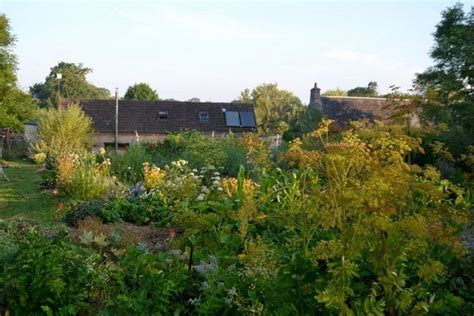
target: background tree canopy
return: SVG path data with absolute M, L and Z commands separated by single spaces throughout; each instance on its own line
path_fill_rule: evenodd
M 434 65 L 430 67 L 424 72 L 418 75 L 416 80 L 417 88 L 423 92 L 429 97 L 424 107 L 427 118 L 437 123 L 445 123 L 452 126 L 457 125 L 472 131 L 474 123 L 474 6 L 468 14 L 464 13 L 462 5 L 457 4 L 442 13 L 442 21 L 438 24 L 434 35 L 435 43 L 431 55 L 434 61 Z
M 415 86 L 421 95 L 420 102 L 424 121 L 431 127 L 435 127 L 436 131 L 433 136 L 433 142 L 439 142 L 446 145 L 454 160 L 449 162 L 465 161 L 460 164 L 472 170 L 474 166 L 467 162 L 474 152 L 474 21 L 474 6 L 468 13 L 464 13 L 462 4 L 458 4 L 446 9 L 442 14 L 442 18 L 433 35 L 435 43 L 430 55 L 434 61 L 434 65 L 430 67 L 424 72 L 417 75 Z
M 265 83 L 256 87 L 250 92 L 249 88 L 242 91 L 239 100 L 242 103 L 254 105 L 258 127 L 263 134 L 271 135 L 274 134 L 282 134 L 287 131 L 294 121 L 298 118 L 298 114 L 303 108 L 301 100 L 292 93 L 286 90 L 279 90 L 277 84 L 265 84 Z
M 144 83 L 139 83 L 133 85 L 128 88 L 125 94 L 124 99 L 129 100 L 146 100 L 151 101 L 160 99 L 159 98 L 158 93 L 149 86 L 148 84 Z
M 325 96 L 347 96 L 348 94 L 349 93 L 345 90 L 338 87 L 335 89 L 330 89 L 325 91 L 322 95 Z
M 52 107 L 57 106 L 59 99 L 56 76 L 58 73 L 63 75 L 61 80 L 60 78 L 60 98 L 79 99 L 105 99 L 110 98 L 110 91 L 104 88 L 97 87 L 87 81 L 86 76 L 93 71 L 91 68 L 84 67 L 81 63 L 77 64 L 73 63 L 61 62 L 59 64 L 51 68 L 50 73 L 45 79 L 45 82 L 41 83 L 37 83 L 30 87 L 30 92 L 33 97 L 38 100 L 40 107 Z
M 369 82 L 367 87 L 356 87 L 347 91 L 347 95 L 350 96 L 370 97 L 374 97 L 378 96 L 377 87 L 378 87 L 377 82 L 372 81 L 370 82 Z
M 7 128 L 18 132 L 23 129 L 23 123 L 32 117 L 35 107 L 34 103 L 30 96 L 22 91 L 17 87 L 16 66 L 16 56 L 12 53 L 12 48 L 15 42 L 15 38 L 11 33 L 8 20 L 5 15 L 0 15 L 0 129 Z

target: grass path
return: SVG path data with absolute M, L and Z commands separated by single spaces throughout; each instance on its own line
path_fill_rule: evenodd
M 30 162 L 24 161 L 6 162 L 9 168 L 3 169 L 10 181 L 8 182 L 2 177 L 0 177 L 0 219 L 25 218 L 33 219 L 45 222 L 52 222 L 57 203 L 50 192 L 42 192 L 40 189 L 41 178 L 36 165 Z

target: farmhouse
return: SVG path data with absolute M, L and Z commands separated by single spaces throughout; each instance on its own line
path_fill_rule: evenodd
M 239 134 L 256 131 L 256 121 L 253 106 L 244 104 L 236 103 L 190 102 L 168 101 L 144 101 L 118 100 L 118 140 L 119 146 L 124 147 L 140 141 L 153 142 L 161 142 L 167 134 L 174 132 L 195 130 L 210 135 L 220 136 L 230 133 Z M 96 132 L 96 146 L 109 146 L 115 144 L 115 133 L 116 105 L 115 100 L 82 100 L 77 102 L 88 116 L 92 118 L 94 128 Z

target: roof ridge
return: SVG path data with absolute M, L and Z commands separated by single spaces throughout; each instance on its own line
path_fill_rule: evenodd
M 386 98 L 380 97 L 370 97 L 352 96 L 322 96 L 320 97 L 331 98 L 336 99 L 336 98 L 353 99 L 362 99 L 379 100 L 386 100 Z

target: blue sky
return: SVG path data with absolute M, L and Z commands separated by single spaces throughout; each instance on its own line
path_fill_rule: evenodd
M 22 1 L 0 0 L 0 10 L 10 19 L 13 32 L 17 37 L 15 52 L 19 59 L 19 85 L 24 88 L 44 80 L 51 67 L 60 61 L 80 62 L 95 71 L 87 78 L 95 84 L 112 90 L 117 86 L 122 96 L 129 85 L 145 81 L 158 91 L 161 98 L 174 98 L 182 101 L 196 96 L 203 101 L 229 101 L 237 97 L 241 90 L 266 82 L 276 82 L 282 88 L 292 91 L 307 104 L 310 90 L 315 80 L 323 90 L 338 87 L 349 89 L 355 86 L 365 86 L 370 80 L 377 81 L 381 92 L 385 92 L 393 84 L 409 89 L 415 73 L 422 71 L 432 63 L 428 54 L 433 44 L 432 34 L 443 10 L 456 1 L 344 1 L 314 1 L 310 2 L 286 1 L 166 1 Z M 474 1 L 463 1 L 466 11 Z

